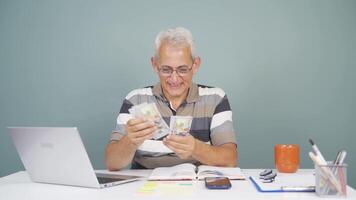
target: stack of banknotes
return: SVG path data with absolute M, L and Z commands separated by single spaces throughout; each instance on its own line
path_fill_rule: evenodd
M 136 105 L 129 109 L 130 114 L 132 114 L 134 118 L 143 118 L 147 120 L 154 121 L 156 126 L 158 127 L 153 136 L 153 139 L 157 140 L 158 139 L 162 138 L 169 134 L 185 135 L 188 134 L 191 126 L 192 121 L 192 117 L 190 116 L 172 116 L 170 119 L 170 126 L 168 126 L 164 119 L 162 117 L 158 109 L 154 103 L 141 103 L 143 104 Z

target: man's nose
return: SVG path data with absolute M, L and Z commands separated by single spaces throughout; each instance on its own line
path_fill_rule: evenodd
M 176 70 L 174 70 L 171 75 L 170 78 L 171 76 L 171 80 L 176 81 L 178 80 L 179 76 Z

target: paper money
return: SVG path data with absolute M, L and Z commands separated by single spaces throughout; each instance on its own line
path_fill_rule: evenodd
M 129 109 L 130 114 L 131 114 L 136 118 L 143 118 L 147 120 L 154 121 L 156 126 L 158 127 L 153 136 L 153 139 L 157 139 L 161 138 L 170 133 L 170 129 L 167 124 L 163 119 L 154 103 L 141 103 L 143 104 L 136 105 Z
M 168 127 L 167 123 L 164 121 L 157 107 L 154 103 L 141 103 L 143 104 L 136 105 L 129 109 L 130 115 L 131 113 L 134 117 L 135 118 L 143 118 L 147 120 L 153 121 L 158 128 L 155 132 L 153 136 L 153 139 L 157 140 L 171 133 L 184 136 L 188 134 L 190 130 L 192 121 L 192 116 L 171 116 L 170 121 L 170 126 Z
M 192 121 L 192 116 L 171 116 L 170 123 L 170 128 L 172 133 L 175 134 L 184 136 L 188 134 L 190 130 Z

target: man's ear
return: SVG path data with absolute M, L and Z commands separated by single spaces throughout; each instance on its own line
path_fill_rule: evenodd
M 157 74 L 158 72 L 158 62 L 156 57 L 151 57 L 151 64 L 153 69 Z
M 201 58 L 199 56 L 195 56 L 194 58 L 193 69 L 192 67 L 193 73 L 193 74 L 197 73 L 198 70 L 200 66 L 201 62 Z

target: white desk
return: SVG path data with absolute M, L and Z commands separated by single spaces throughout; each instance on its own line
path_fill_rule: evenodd
M 271 199 L 275 200 L 282 199 L 294 200 L 299 199 L 303 200 L 312 199 L 321 199 L 314 193 L 259 193 L 249 180 L 243 181 L 232 181 L 232 188 L 229 190 L 207 190 L 204 185 L 204 181 L 188 181 L 179 183 L 187 183 L 192 185 L 173 191 L 176 187 L 166 187 L 165 193 L 158 192 L 141 194 L 139 191 L 147 181 L 138 181 L 112 187 L 103 189 L 95 189 L 75 187 L 36 183 L 31 182 L 25 170 L 10 175 L 0 178 L 0 200 L 10 200 L 14 199 L 19 200 L 42 200 L 73 199 L 78 200 L 83 199 L 88 200 L 101 199 L 99 200 L 108 199 L 118 200 L 127 199 L 133 200 L 138 199 L 182 199 L 186 200 L 190 199 L 209 200 L 226 200 L 233 199 L 256 200 L 260 199 L 266 200 Z M 118 173 L 121 174 L 131 174 L 144 176 L 146 177 L 150 174 L 151 170 L 125 170 Z M 244 169 L 245 176 L 256 175 L 262 170 L 252 169 Z M 356 191 L 348 186 L 348 199 L 356 200 Z M 308 171 L 312 170 L 299 170 L 299 172 Z

